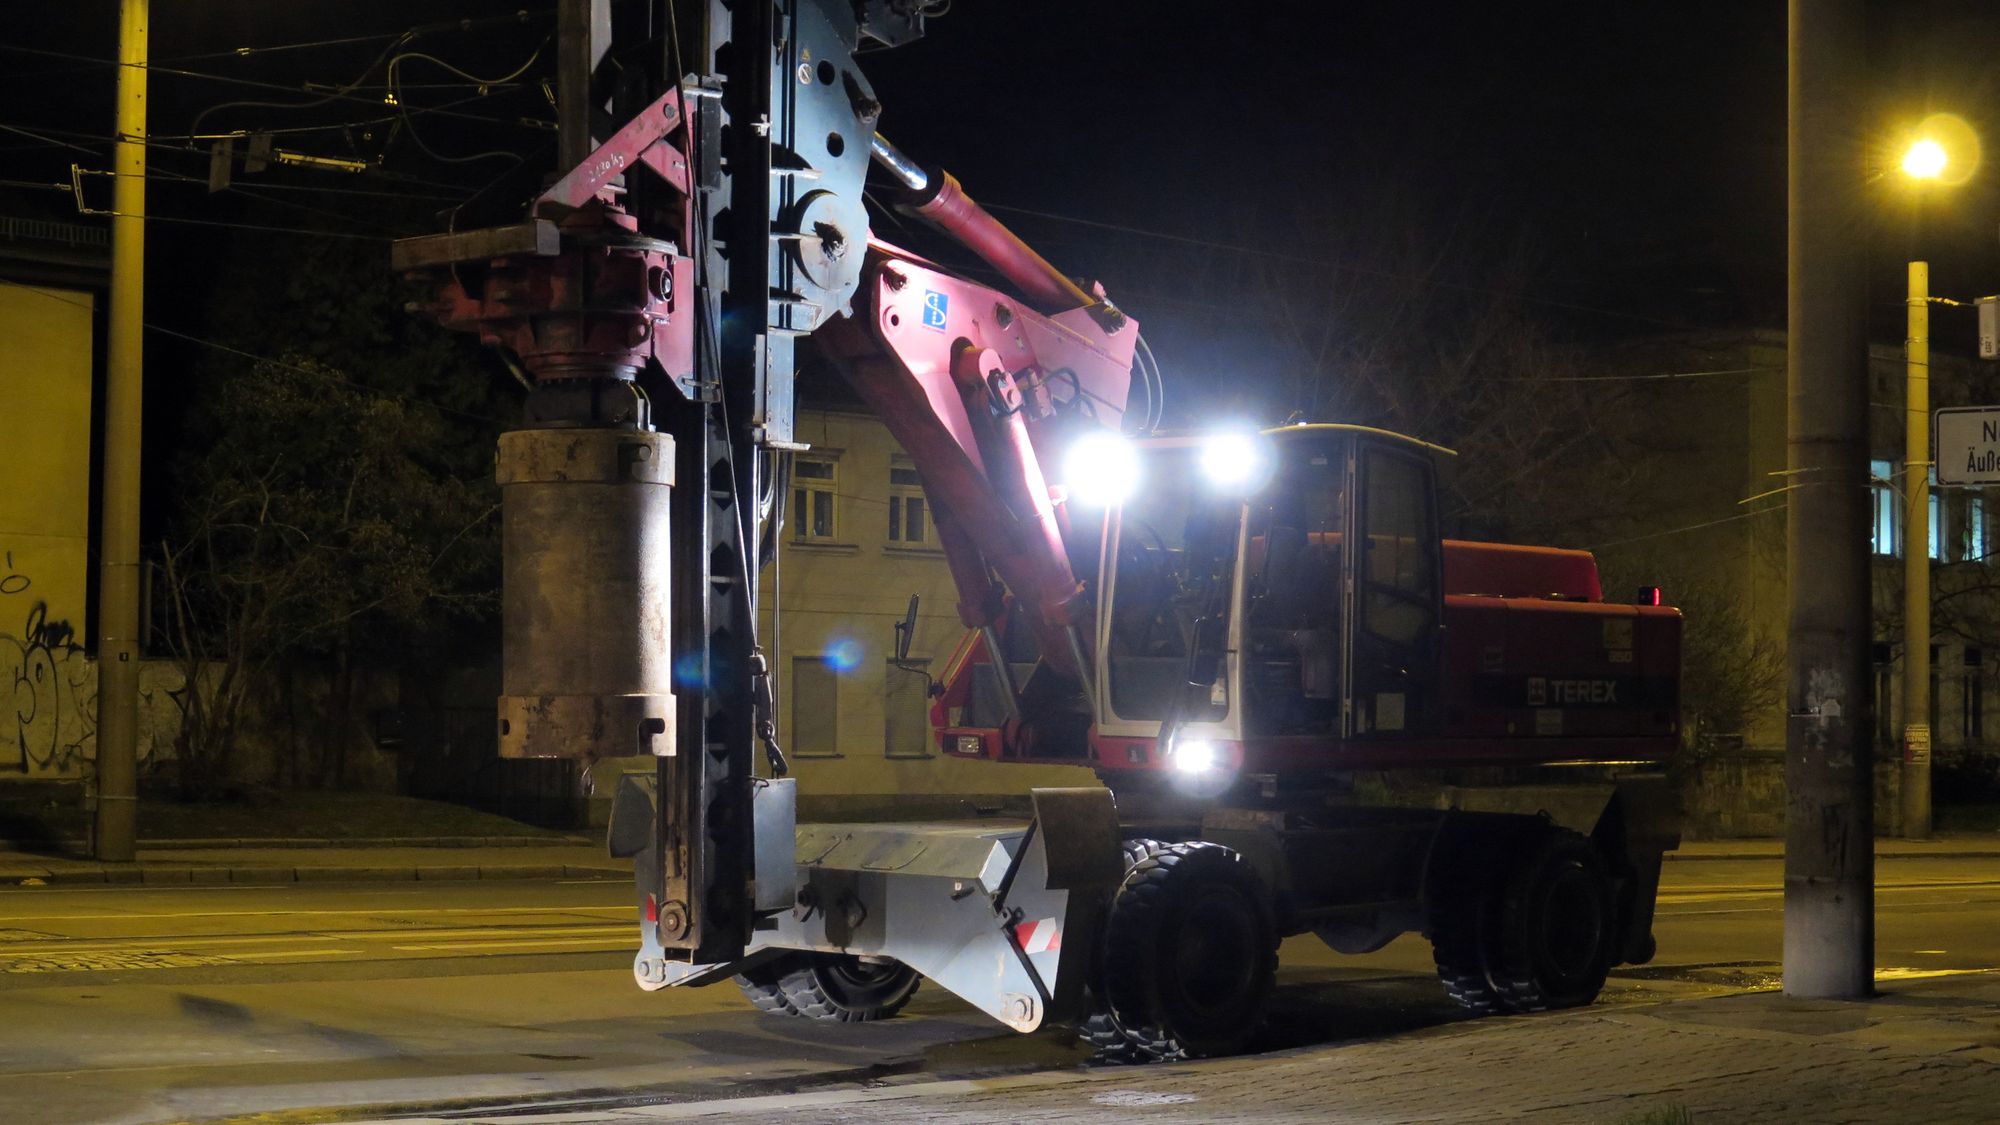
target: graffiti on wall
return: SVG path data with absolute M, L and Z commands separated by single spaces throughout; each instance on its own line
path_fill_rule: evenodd
M 72 622 L 50 618 L 48 604 L 35 596 L 33 578 L 17 569 L 11 552 L 0 553 L 0 699 L 8 700 L 0 715 L 0 761 L 29 774 L 67 775 L 76 773 L 94 744 L 96 673 L 84 655 Z

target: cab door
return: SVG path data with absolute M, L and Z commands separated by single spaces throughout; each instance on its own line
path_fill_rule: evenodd
M 1427 457 L 1384 441 L 1362 440 L 1357 449 L 1354 528 L 1357 548 L 1349 553 L 1352 628 L 1349 635 L 1347 733 L 1352 738 L 1392 738 L 1431 733 L 1438 729 L 1442 599 L 1442 568 L 1432 466 Z

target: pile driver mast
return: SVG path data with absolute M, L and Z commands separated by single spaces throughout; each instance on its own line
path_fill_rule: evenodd
M 600 759 L 648 752 L 657 758 L 658 866 L 647 909 L 662 948 L 695 963 L 740 957 L 760 903 L 782 881 L 758 865 L 791 863 L 777 828 L 759 840 L 758 809 L 775 818 L 785 761 L 774 737 L 768 660 L 755 637 L 758 576 L 773 549 L 782 458 L 790 450 L 798 339 L 811 333 L 922 465 L 940 537 L 965 597 L 960 616 L 990 635 L 1010 597 L 1028 609 L 1060 673 L 1078 682 L 1091 618 L 1041 462 L 1063 427 L 1117 425 L 1123 411 L 1138 325 L 1048 264 L 974 202 L 948 174 L 916 164 L 874 131 L 882 108 L 853 60 L 861 40 L 892 47 L 922 35 L 926 5 L 905 0 L 796 0 L 610 8 L 599 0 L 562 5 L 563 86 L 591 112 L 564 112 L 563 150 L 583 154 L 510 225 L 401 241 L 393 265 L 431 283 L 433 316 L 513 353 L 531 383 L 523 425 L 500 440 L 505 566 L 502 755 Z M 861 190 L 872 158 L 902 184 L 903 205 L 985 258 L 1022 292 L 1020 298 L 962 280 L 871 237 Z M 649 51 L 605 52 L 605 34 L 648 42 Z M 771 778 L 753 776 L 760 740 Z

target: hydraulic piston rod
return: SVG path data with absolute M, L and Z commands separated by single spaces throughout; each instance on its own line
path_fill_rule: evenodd
M 1052 314 L 1101 303 L 1057 269 L 973 199 L 948 172 L 920 166 L 878 133 L 870 143 L 875 162 L 890 172 L 909 192 L 898 208 L 930 222 L 982 258 L 1016 287 L 1038 311 Z

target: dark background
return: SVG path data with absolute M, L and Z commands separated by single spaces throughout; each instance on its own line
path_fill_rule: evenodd
M 1182 419 L 1218 385 L 1274 387 L 1292 358 L 1271 331 L 1272 292 L 1339 305 L 1340 289 L 1411 278 L 1471 295 L 1505 289 L 1570 338 L 1625 336 L 1694 327 L 1782 326 L 1784 289 L 1785 8 L 1777 2 L 1216 4 L 959 0 L 920 43 L 864 59 L 886 108 L 880 127 L 909 153 L 947 167 L 1065 269 L 1100 277 L 1155 341 Z M 274 312 L 222 283 L 260 260 L 281 272 L 310 241 L 316 260 L 385 261 L 384 237 L 439 228 L 449 209 L 484 188 L 473 208 L 505 212 L 553 162 L 547 50 L 514 82 L 485 90 L 425 60 L 405 60 L 398 107 L 387 106 L 383 53 L 394 33 L 436 21 L 484 21 L 432 29 L 395 49 L 427 52 L 482 78 L 515 71 L 553 31 L 551 11 L 476 0 L 272 4 L 250 0 L 159 0 L 153 5 L 149 321 L 215 340 L 254 320 L 258 348 L 283 335 Z M 0 133 L 6 212 L 74 218 L 68 193 L 31 185 L 68 182 L 70 164 L 109 168 L 117 3 L 83 0 L 69 5 L 10 5 L 0 36 L 0 123 L 38 134 Z M 1889 162 L 1909 125 L 1934 109 L 1953 109 L 1985 132 L 2000 104 L 2000 14 L 1964 3 L 1900 2 L 1872 9 L 1869 144 Z M 1875 338 L 1900 339 L 1902 261 L 1916 253 L 1932 259 L 1934 292 L 1964 298 L 2000 289 L 2000 167 L 1957 189 L 1914 194 L 1891 175 L 1872 185 L 1868 241 Z M 203 129 L 281 128 L 280 147 L 380 162 L 366 175 L 274 168 L 217 195 L 204 187 L 207 145 L 178 138 Z M 155 333 L 148 343 L 155 372 L 196 367 L 202 346 Z M 1941 352 L 1972 348 L 1971 314 L 1940 311 L 1935 333 Z M 156 394 L 150 420 L 168 446 L 176 439 L 172 407 Z M 87 201 L 109 207 L 109 179 L 86 178 Z M 1285 402 L 1251 394 L 1254 409 L 1281 414 Z

